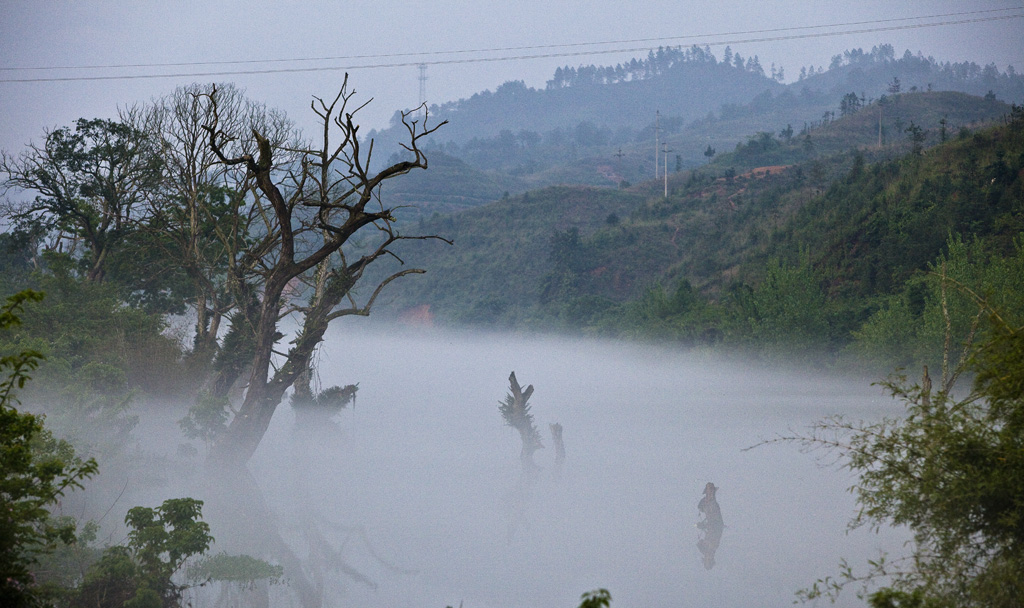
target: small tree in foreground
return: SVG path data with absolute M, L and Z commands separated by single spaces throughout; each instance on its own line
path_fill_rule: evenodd
M 172 579 L 189 557 L 204 553 L 212 542 L 208 524 L 201 521 L 202 501 L 189 498 L 167 499 L 157 508 L 135 507 L 129 510 L 124 520 L 130 529 L 126 546 L 117 545 L 106 549 L 98 561 L 89 568 L 70 602 L 71 607 L 90 607 L 103 608 L 121 606 L 132 608 L 171 608 L 180 605 L 181 595 L 188 586 L 175 583 Z
M 934 388 L 926 366 L 921 383 L 909 386 L 903 376 L 882 384 L 906 406 L 906 415 L 874 423 L 854 422 L 841 417 L 828 418 L 814 425 L 809 433 L 775 440 L 796 442 L 807 449 L 824 449 L 838 456 L 841 465 L 860 476 L 852 490 L 860 508 L 850 527 L 907 526 L 914 535 L 911 555 L 893 560 L 883 556 L 861 573 L 843 561 L 840 576 L 822 579 L 798 594 L 807 601 L 823 596 L 834 600 L 844 587 L 860 584 L 859 595 L 877 607 L 1018 607 L 1024 594 L 1024 326 L 1012 325 L 994 311 L 988 310 L 991 328 L 988 338 L 967 362 L 965 371 L 975 374 L 973 392 L 961 400 L 952 395 L 957 370 L 945 370 L 940 385 Z M 883 587 L 869 594 L 867 584 L 882 583 Z
M 59 541 L 70 543 L 74 541 L 75 524 L 71 521 L 54 519 L 49 509 L 56 504 L 67 490 L 81 486 L 81 481 L 95 474 L 98 468 L 94 460 L 81 461 L 67 442 L 56 439 L 44 429 L 42 418 L 16 410 L 15 390 L 24 387 L 29 373 L 37 367 L 42 355 L 34 351 L 25 351 L 0 358 L 0 371 L 5 374 L 0 384 L 0 605 L 16 607 L 40 604 L 31 571 L 39 553 L 45 551 Z M 0 330 L 7 330 L 21 323 L 18 316 L 25 303 L 43 299 L 40 292 L 24 291 L 7 298 L 5 305 L 0 309 Z

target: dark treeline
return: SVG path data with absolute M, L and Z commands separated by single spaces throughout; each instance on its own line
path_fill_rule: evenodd
M 597 66 L 593 65 L 574 67 L 568 66 L 557 68 L 552 79 L 547 82 L 547 90 L 565 87 L 620 83 L 653 78 L 667 74 L 675 67 L 688 62 L 715 64 L 719 62 L 708 46 L 701 47 L 694 45 L 688 48 L 678 47 L 659 47 L 656 51 L 652 50 L 645 59 L 634 59 L 627 63 L 614 66 Z M 733 53 L 730 47 L 726 47 L 722 61 L 725 66 L 730 66 L 762 76 L 766 75 L 757 55 L 745 59 L 738 53 Z M 775 68 L 773 63 L 771 79 L 781 81 L 785 78 L 784 71 Z

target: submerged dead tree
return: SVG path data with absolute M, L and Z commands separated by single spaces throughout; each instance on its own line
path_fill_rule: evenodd
M 503 401 L 499 403 L 499 410 L 508 426 L 515 428 L 519 432 L 522 442 L 522 447 L 520 457 L 523 474 L 532 478 L 536 476 L 540 469 L 533 460 L 533 455 L 535 451 L 544 447 L 527 402 L 535 388 L 531 385 L 527 386 L 525 390 L 521 388 L 513 371 L 509 377 L 510 391 Z
M 533 489 L 541 469 L 533 460 L 533 454 L 544 447 L 530 410 L 529 399 L 535 390 L 532 384 L 523 389 L 518 382 L 514 372 L 509 375 L 510 389 L 504 400 L 499 402 L 499 410 L 506 424 L 519 432 L 522 443 L 520 455 L 521 471 L 516 487 L 508 497 L 509 517 L 507 539 L 511 541 L 519 527 L 525 521 L 527 508 L 533 493 Z
M 354 92 L 348 88 L 347 75 L 339 93 L 331 102 L 316 98 L 312 105 L 322 127 L 318 145 L 297 149 L 280 150 L 263 134 L 253 128 L 257 152 L 228 156 L 227 145 L 239 135 L 225 131 L 220 121 L 218 89 L 214 88 L 208 96 L 210 122 L 204 126 L 210 148 L 224 165 L 245 167 L 250 188 L 246 203 L 262 220 L 262 231 L 249 235 L 249 245 L 227 261 L 234 292 L 245 298 L 255 295 L 256 303 L 244 324 L 251 327 L 251 359 L 246 366 L 248 382 L 243 400 L 226 430 L 215 439 L 210 455 L 211 463 L 232 469 L 245 465 L 260 443 L 284 394 L 309 367 L 311 360 L 331 321 L 343 315 L 368 315 L 377 297 L 391 281 L 408 274 L 425 272 L 418 269 L 401 270 L 380 281 L 360 303 L 352 292 L 371 263 L 383 257 L 397 257 L 390 248 L 401 239 L 442 239 L 436 236 L 405 236 L 395 228 L 395 209 L 386 207 L 379 196 L 381 184 L 418 168 L 427 169 L 427 158 L 419 147 L 420 141 L 443 125 L 428 126 L 425 110 L 422 121 L 410 119 L 414 112 L 403 113 L 402 120 L 407 129 L 406 158 L 376 172 L 371 170 L 373 141 L 364 148 L 354 116 L 364 105 L 349 109 Z M 282 348 L 278 323 L 287 315 L 298 316 L 300 329 L 287 348 Z M 342 248 L 357 234 L 377 238 L 354 253 Z M 303 282 L 312 283 L 313 293 L 306 304 L 295 303 Z M 275 164 L 277 154 L 295 155 L 298 159 L 284 168 Z

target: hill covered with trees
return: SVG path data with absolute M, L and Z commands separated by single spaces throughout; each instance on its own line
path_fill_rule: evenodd
M 876 104 L 812 128 L 788 141 L 757 137 L 704 168 L 670 174 L 668 198 L 658 180 L 625 189 L 556 187 L 509 198 L 454 216 L 423 219 L 422 228 L 452 236 L 453 247 L 416 244 L 415 258 L 424 260 L 433 280 L 404 286 L 394 294 L 393 311 L 428 308 L 438 322 L 466 322 L 521 327 L 570 328 L 621 335 L 673 336 L 691 342 L 741 344 L 756 338 L 767 313 L 751 309 L 767 283 L 788 279 L 804 281 L 809 298 L 800 305 L 819 316 L 803 345 L 826 343 L 833 354 L 849 346 L 887 298 L 910 297 L 902 293 L 960 245 L 973 256 L 1015 260 L 1024 223 L 1021 171 L 1024 167 L 1024 118 L 1018 105 L 1010 108 L 994 100 L 951 93 L 920 92 L 890 96 L 893 118 L 906 124 L 901 139 L 877 146 Z M 1002 112 L 1002 120 L 977 130 L 967 127 Z M 927 131 L 917 125 L 932 121 L 941 116 Z M 950 115 L 963 127 L 952 130 Z M 781 328 L 773 339 L 787 340 Z
M 785 69 L 763 64 L 757 56 L 744 58 L 727 47 L 719 58 L 708 48 L 661 48 L 644 58 L 613 66 L 584 65 L 560 67 L 542 90 L 515 80 L 464 99 L 430 106 L 430 115 L 450 122 L 424 145 L 498 177 L 515 178 L 507 190 L 512 193 L 559 184 L 615 186 L 624 180 L 635 183 L 653 176 L 655 138 L 668 145 L 670 168 L 694 168 L 706 162 L 708 151 L 728 152 L 757 132 L 795 135 L 901 93 L 956 92 L 1013 103 L 1024 103 L 1024 78 L 1012 69 L 966 62 L 944 62 L 907 51 L 898 57 L 892 45 L 880 44 L 867 51 L 855 48 L 834 56 L 829 65 L 800 67 L 796 81 L 785 83 Z M 883 108 L 882 139 L 901 140 L 907 119 L 900 120 L 900 107 Z M 386 155 L 398 150 L 394 142 L 403 135 L 398 123 L 390 128 L 367 134 Z M 934 124 L 945 116 L 949 125 L 966 125 L 954 107 L 935 108 L 934 121 L 924 115 L 917 123 Z M 456 180 L 449 180 L 454 197 L 465 196 Z M 879 137 L 877 122 L 874 130 L 864 127 L 864 139 Z M 419 198 L 412 187 L 408 199 L 432 200 L 429 191 Z M 885 122 L 890 110 L 894 121 Z

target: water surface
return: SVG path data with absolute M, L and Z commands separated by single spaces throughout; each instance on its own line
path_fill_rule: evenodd
M 301 526 L 315 525 L 375 587 L 340 573 L 329 577 L 327 597 L 334 606 L 576 607 L 580 593 L 603 586 L 611 591 L 614 606 L 697 607 L 790 606 L 796 590 L 836 571 L 840 557 L 859 565 L 882 549 L 898 550 L 903 535 L 844 531 L 855 506 L 847 488 L 855 481 L 847 472 L 821 465 L 789 444 L 743 449 L 834 412 L 867 419 L 898 412 L 898 405 L 866 380 L 803 372 L 777 364 L 745 364 L 711 355 L 588 340 L 429 331 L 387 332 L 352 323 L 332 330 L 320 358 L 322 385 L 360 383 L 356 406 L 313 428 L 297 428 L 292 410 L 283 405 L 252 464 L 270 503 L 299 539 Z M 519 434 L 504 425 L 497 409 L 513 369 L 522 385 L 533 384 L 532 412 L 547 446 L 534 457 L 543 470 L 526 498 L 520 486 Z M 712 569 L 705 569 L 697 544 L 698 501 L 707 481 L 714 482 L 726 527 Z M 567 458 L 560 481 L 555 481 L 548 423 L 563 425 Z

